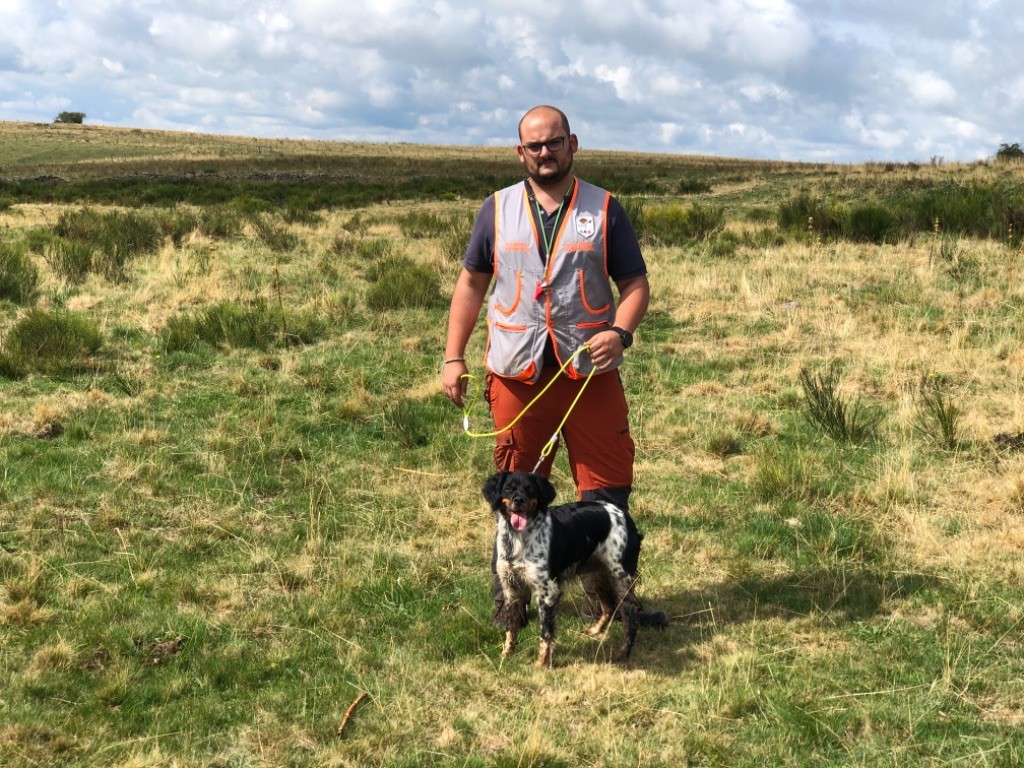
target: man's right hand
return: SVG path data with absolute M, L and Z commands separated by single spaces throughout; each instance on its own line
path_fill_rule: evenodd
M 441 372 L 442 385 L 444 395 L 459 408 L 463 407 L 469 379 L 463 378 L 469 371 L 464 361 L 457 361 L 445 364 Z

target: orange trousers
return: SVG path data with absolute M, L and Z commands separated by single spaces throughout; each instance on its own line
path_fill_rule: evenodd
M 561 431 L 574 482 L 581 499 L 592 496 L 588 491 L 611 489 L 624 491 L 627 497 L 632 485 L 635 446 L 629 430 L 628 407 L 619 372 L 615 370 L 592 377 Z M 531 473 L 537 464 L 542 450 L 565 415 L 584 383 L 559 374 L 556 367 L 545 367 L 538 382 L 529 384 L 488 373 L 485 394 L 497 430 L 504 429 L 555 375 L 557 380 L 511 429 L 497 436 L 494 454 L 496 469 Z M 535 471 L 549 476 L 557 445 Z

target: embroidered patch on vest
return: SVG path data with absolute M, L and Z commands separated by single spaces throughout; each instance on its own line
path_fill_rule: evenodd
M 590 241 L 580 241 L 578 242 L 567 243 L 563 245 L 563 250 L 566 252 L 591 252 L 596 250 L 594 243 Z
M 595 232 L 595 222 L 594 217 L 590 214 L 582 213 L 577 215 L 576 220 L 576 229 L 579 235 L 586 238 L 592 237 Z
M 520 241 L 511 241 L 504 243 L 504 250 L 507 252 L 529 252 L 530 248 L 528 243 Z

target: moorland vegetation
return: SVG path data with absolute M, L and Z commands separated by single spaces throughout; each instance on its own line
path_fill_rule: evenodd
M 1023 548 L 1024 535 L 1024 167 L 1017 162 L 817 164 L 587 151 L 578 156 L 579 175 L 612 189 L 630 210 L 650 266 L 654 300 L 624 369 L 638 451 L 634 514 L 644 534 L 641 597 L 671 616 L 668 631 L 641 633 L 628 667 L 607 664 L 618 637 L 585 638 L 570 592 L 555 670 L 535 670 L 530 652 L 500 661 L 501 632 L 488 621 L 491 520 L 479 490 L 491 467 L 490 444 L 463 435 L 462 416 L 439 394 L 438 371 L 448 298 L 476 209 L 484 196 L 519 177 L 512 149 L 269 140 L 70 125 L 0 124 L 0 763 L 6 766 L 542 766 L 608 765 L 851 766 L 1019 765 L 1024 761 Z M 560 456 L 552 480 L 568 500 L 572 481 Z M 470 358 L 480 361 L 485 333 L 475 333 Z M 483 423 L 487 410 L 476 396 L 469 418 Z

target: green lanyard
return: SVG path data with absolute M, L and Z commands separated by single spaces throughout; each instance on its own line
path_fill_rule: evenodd
M 551 257 L 551 253 L 558 230 L 560 220 L 562 216 L 565 204 L 564 198 L 562 202 L 557 210 L 555 220 L 549 237 L 548 230 L 545 225 L 544 212 L 539 203 L 535 201 L 541 227 L 541 232 L 545 247 L 545 261 Z
M 538 215 L 543 240 L 545 247 L 545 261 L 551 257 L 551 252 L 558 232 L 559 226 L 564 210 L 567 199 L 570 195 L 574 187 L 575 182 L 573 182 L 557 209 L 554 224 L 552 228 L 550 238 L 548 235 L 548 230 L 545 225 L 544 212 L 539 203 L 534 195 L 534 202 Z

